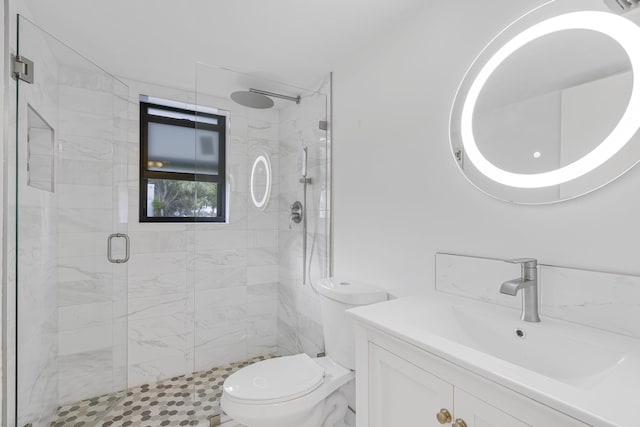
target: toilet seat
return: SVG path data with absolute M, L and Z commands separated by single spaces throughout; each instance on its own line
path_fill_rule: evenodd
M 225 382 L 223 389 L 229 398 L 247 403 L 260 404 L 268 404 L 291 400 L 305 395 L 317 389 L 324 382 L 325 369 L 315 362 L 305 353 L 292 356 L 281 357 L 262 361 L 246 367 L 229 376 Z
M 314 424 L 322 414 L 323 401 L 342 386 L 355 378 L 354 372 L 337 364 L 330 357 L 311 358 L 303 354 L 293 356 L 282 357 L 284 368 L 293 360 L 304 369 L 314 370 L 311 364 L 317 365 L 322 373 L 319 384 L 307 388 L 308 391 L 296 390 L 295 397 L 283 397 L 275 398 L 269 395 L 269 400 L 251 400 L 238 397 L 243 394 L 237 392 L 238 388 L 229 391 L 231 384 L 243 389 L 243 384 L 239 383 L 239 379 L 250 380 L 252 376 L 234 377 L 235 373 L 230 376 L 225 382 L 221 399 L 221 407 L 228 415 L 240 423 L 249 426 L 272 427 L 314 427 L 320 424 Z M 257 372 L 261 371 L 267 361 L 262 361 L 244 368 L 238 372 L 254 367 Z M 293 378 L 300 372 L 290 371 Z

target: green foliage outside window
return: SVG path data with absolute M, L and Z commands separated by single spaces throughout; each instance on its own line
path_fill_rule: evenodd
M 154 187 L 153 194 L 154 197 L 152 203 L 154 217 L 215 217 L 217 214 L 217 184 L 209 182 L 177 181 L 154 179 L 150 179 L 148 183 Z

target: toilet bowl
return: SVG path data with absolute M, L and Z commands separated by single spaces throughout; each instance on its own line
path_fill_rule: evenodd
M 304 353 L 262 361 L 241 369 L 227 378 L 224 384 L 220 407 L 234 420 L 249 427 L 346 427 L 344 421 L 348 408 L 348 398 L 338 389 L 355 378 L 355 355 L 353 326 L 345 311 L 354 307 L 383 301 L 387 299 L 387 292 L 366 284 L 328 278 L 318 282 L 326 351 L 327 357 L 312 358 Z
M 347 399 L 337 390 L 343 385 L 355 378 L 354 372 L 339 365 L 327 357 L 312 359 L 306 353 L 263 361 L 249 366 L 231 375 L 225 382 L 221 405 L 225 412 L 236 421 L 250 427 L 344 427 L 342 420 L 347 413 Z M 337 421 L 331 424 L 325 422 L 329 417 Z

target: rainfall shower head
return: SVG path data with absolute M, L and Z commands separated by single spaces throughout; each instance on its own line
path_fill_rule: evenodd
M 251 108 L 260 109 L 266 109 L 270 108 L 274 106 L 274 101 L 269 97 L 259 93 L 256 93 L 250 90 L 251 91 L 236 91 L 231 94 L 231 99 L 237 103 L 243 106 Z
M 277 98 L 291 101 L 300 104 L 301 96 L 289 96 L 257 89 L 251 88 L 247 91 L 236 91 L 231 94 L 231 99 L 239 104 L 250 108 L 263 109 L 274 107 L 274 101 L 270 98 Z

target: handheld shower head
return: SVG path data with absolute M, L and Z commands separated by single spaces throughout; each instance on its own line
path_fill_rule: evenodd
M 301 172 L 302 178 L 306 178 L 307 176 L 307 172 L 308 152 L 308 147 L 304 147 L 303 149 L 302 156 L 302 165 Z

